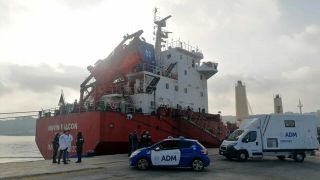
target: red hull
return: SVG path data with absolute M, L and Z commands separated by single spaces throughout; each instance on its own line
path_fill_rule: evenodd
M 211 121 L 206 123 L 204 127 L 210 127 L 205 130 L 195 123 L 181 118 L 175 118 L 167 116 L 162 117 L 156 116 L 137 114 L 133 114 L 133 118 L 129 120 L 125 114 L 117 112 L 99 112 L 91 112 L 73 113 L 51 117 L 43 117 L 37 120 L 36 129 L 36 143 L 41 153 L 45 159 L 50 159 L 52 155 L 52 148 L 51 143 L 55 133 L 63 131 L 63 129 L 70 129 L 75 140 L 78 131 L 82 132 L 85 138 L 85 142 L 83 151 L 85 156 L 92 151 L 95 154 L 111 154 L 128 152 L 128 137 L 129 133 L 136 129 L 139 135 L 145 130 L 149 131 L 152 137 L 154 143 L 170 136 L 176 137 L 179 136 L 183 136 L 189 138 L 193 138 L 198 140 L 208 147 L 218 146 L 223 138 L 226 136 L 227 128 L 223 125 L 221 121 Z M 74 140 L 72 149 L 71 156 L 75 156 L 75 142 Z M 219 132 L 214 132 L 219 127 Z M 207 131 L 211 129 L 211 133 Z

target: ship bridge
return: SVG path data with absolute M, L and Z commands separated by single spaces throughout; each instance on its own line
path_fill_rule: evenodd
M 172 48 L 176 48 L 177 50 L 194 58 L 197 59 L 201 60 L 204 57 L 202 52 L 196 47 L 194 47 L 185 42 L 178 40 L 177 40 L 166 44 L 165 49 L 166 50 L 168 50 Z
M 197 65 L 197 70 L 200 74 L 204 75 L 206 79 L 208 79 L 219 71 L 217 69 L 218 63 L 208 62 L 202 62 L 198 67 Z

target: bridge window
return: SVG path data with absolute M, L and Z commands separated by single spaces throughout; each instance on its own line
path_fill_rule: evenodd
M 200 80 L 202 80 L 203 76 L 201 74 L 200 76 Z
M 187 94 L 187 88 L 184 88 L 184 93 Z
M 287 120 L 283 121 L 285 122 L 285 127 L 295 127 L 295 121 L 293 120 Z
M 166 89 L 169 89 L 169 83 L 166 83 Z
M 184 70 L 184 74 L 187 75 L 187 70 Z
M 178 91 L 179 90 L 179 86 L 176 85 L 175 87 L 175 91 Z

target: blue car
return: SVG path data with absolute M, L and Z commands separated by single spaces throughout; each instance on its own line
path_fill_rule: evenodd
M 191 139 L 177 138 L 171 138 L 169 139 L 165 139 L 149 147 L 139 149 L 133 152 L 130 157 L 129 162 L 130 166 L 135 167 L 141 170 L 145 170 L 152 166 L 153 167 L 190 167 L 196 171 L 202 171 L 205 167 L 209 166 L 210 162 L 207 149 L 196 140 Z

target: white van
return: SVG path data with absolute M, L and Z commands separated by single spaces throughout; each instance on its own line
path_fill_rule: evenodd
M 286 158 L 292 158 L 298 162 L 303 162 L 306 154 L 314 155 L 314 151 L 319 149 L 319 143 L 317 139 L 316 117 L 309 115 L 277 115 L 273 114 L 271 115 L 259 115 L 251 116 L 244 120 L 238 129 L 231 134 L 221 145 L 219 150 L 219 154 L 224 156 L 229 159 L 237 158 L 241 161 L 245 161 L 249 158 L 263 158 L 263 156 L 277 156 L 280 160 L 284 160 Z

